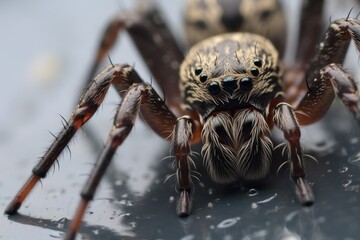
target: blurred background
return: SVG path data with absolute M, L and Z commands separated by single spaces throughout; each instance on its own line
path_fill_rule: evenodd
M 335 102 L 331 110 L 321 122 L 303 129 L 303 143 L 306 152 L 317 158 L 318 162 L 307 161 L 308 178 L 313 186 L 317 202 L 312 208 L 302 208 L 297 201 L 288 171 L 284 168 L 276 174 L 277 167 L 285 160 L 281 155 L 281 151 L 274 153 L 274 171 L 261 186 L 243 186 L 240 182 L 226 186 L 213 184 L 204 173 L 196 184 L 194 214 L 183 220 L 175 215 L 175 194 L 173 178 L 164 184 L 164 180 L 173 172 L 171 159 L 161 160 L 170 155 L 170 144 L 160 139 L 139 120 L 123 146 L 118 150 L 115 158 L 87 212 L 78 239 L 249 239 L 358 239 L 360 208 L 360 156 L 359 127 L 339 102 Z M 78 99 L 85 78 L 104 28 L 114 14 L 120 10 L 133 8 L 133 2 L 113 0 L 103 1 L 36 1 L 0 1 L 0 64 L 1 68 L 0 121 L 0 207 L 1 212 L 31 173 L 31 169 L 53 139 L 49 131 L 56 133 L 61 127 L 61 115 L 67 119 Z M 79 192 L 100 150 L 87 133 L 81 130 L 70 145 L 71 154 L 65 151 L 56 167 L 35 189 L 16 216 L 2 215 L 0 219 L 0 239 L 40 239 L 62 238 L 80 198 Z M 106 140 L 119 99 L 112 88 L 102 107 L 88 124 L 100 145 Z M 127 35 L 123 33 L 116 48 L 109 54 L 113 62 L 134 64 L 138 72 L 148 82 L 152 77 L 143 64 Z M 157 1 L 178 40 L 183 41 L 182 21 L 183 1 L 162 1 Z M 353 17 L 360 11 L 354 0 L 334 1 L 326 5 L 324 22 L 346 16 L 353 6 Z M 290 34 L 287 61 L 292 59 L 292 47 L 296 40 L 299 1 L 284 1 L 289 21 Z M 345 66 L 359 79 L 359 70 L 358 54 L 352 45 Z M 197 167 L 202 171 L 201 157 L 197 158 Z

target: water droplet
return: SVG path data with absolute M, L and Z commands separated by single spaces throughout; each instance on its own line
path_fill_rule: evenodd
M 181 240 L 191 240 L 195 239 L 195 236 L 192 234 L 185 236 L 180 239 Z
M 254 203 L 251 204 L 251 208 L 254 209 L 258 208 L 258 204 L 254 202 Z
M 129 213 L 123 213 L 119 215 L 119 217 L 128 216 L 132 215 Z
M 221 222 L 216 226 L 219 228 L 226 228 L 230 227 L 234 225 L 242 218 L 238 217 L 235 217 L 237 218 L 230 218 L 225 220 Z
M 175 197 L 174 196 L 170 196 L 169 199 L 169 203 L 171 203 L 175 201 Z
M 353 137 L 350 141 L 351 144 L 355 144 L 359 142 L 359 138 L 357 137 Z
M 57 231 L 53 231 L 48 235 L 53 238 L 63 239 L 64 237 L 64 233 L 62 232 Z
M 62 223 L 58 223 L 56 226 L 56 228 L 63 229 L 64 228 L 64 224 Z
M 340 153 L 340 155 L 344 157 L 348 156 L 348 152 L 346 148 L 341 148 Z
M 360 152 L 357 153 L 352 155 L 348 158 L 348 162 L 353 165 L 360 167 Z
M 274 195 L 264 200 L 256 202 L 258 203 L 256 204 L 262 204 L 267 203 L 274 199 L 277 195 L 277 193 L 274 194 Z
M 211 215 L 208 215 L 204 218 L 209 219 L 211 218 Z
M 225 235 L 223 238 L 223 240 L 233 240 L 233 237 L 232 236 L 228 234 L 229 235 Z
M 352 183 L 352 180 L 351 179 L 347 179 L 343 181 L 342 185 L 346 188 Z
M 213 190 L 214 189 L 210 188 L 208 190 L 208 195 L 212 195 L 213 194 Z
M 70 223 L 70 220 L 64 217 L 62 219 L 61 217 L 58 221 L 54 222 L 57 223 L 56 227 L 60 229 L 64 229 L 64 225 L 68 223 L 69 221 Z
M 120 180 L 116 180 L 114 184 L 116 185 L 114 186 L 120 186 L 124 183 Z
M 324 216 L 320 216 L 317 220 L 318 223 L 322 223 L 326 222 L 326 218 Z
M 348 171 L 348 167 L 344 165 L 341 165 L 339 171 L 340 173 L 344 173 Z
M 207 206 L 209 207 L 207 208 L 213 208 L 214 207 L 213 203 L 209 202 Z
M 265 230 L 260 230 L 253 233 L 254 240 L 255 239 L 265 239 L 268 234 L 268 231 L 264 229 Z
M 100 230 L 99 229 L 95 229 L 94 231 L 93 229 L 93 232 L 95 235 L 99 235 Z
M 299 213 L 299 211 L 292 211 L 294 212 L 290 212 L 285 218 L 286 223 L 287 222 L 291 222 Z
M 259 193 L 260 192 L 256 189 L 253 188 L 248 191 L 248 196 L 252 197 L 258 195 Z

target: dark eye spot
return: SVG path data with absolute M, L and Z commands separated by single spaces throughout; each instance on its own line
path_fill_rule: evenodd
M 231 77 L 229 77 L 225 78 L 222 82 L 222 86 L 224 89 L 226 91 L 231 94 L 232 94 L 237 87 L 237 82 L 235 78 Z
M 221 89 L 218 83 L 216 82 L 211 82 L 208 87 L 209 92 L 214 95 L 219 94 L 221 91 Z
M 254 76 L 258 76 L 259 74 L 259 70 L 257 68 L 253 68 L 250 70 L 252 75 Z
M 207 79 L 207 75 L 203 74 L 205 75 L 201 75 L 200 78 L 201 83 L 202 82 L 205 82 Z
M 199 75 L 203 70 L 202 67 L 196 67 L 195 70 L 195 75 Z
M 253 60 L 254 65 L 258 67 L 262 67 L 262 61 L 259 59 L 257 58 Z
M 242 90 L 246 91 L 250 90 L 253 87 L 253 83 L 251 78 L 245 77 L 241 79 L 240 82 L 240 87 Z

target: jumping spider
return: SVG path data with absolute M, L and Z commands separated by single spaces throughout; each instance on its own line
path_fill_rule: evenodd
M 232 182 L 240 177 L 253 180 L 260 179 L 268 174 L 272 158 L 273 145 L 269 137 L 271 129 L 276 126 L 283 132 L 288 144 L 289 160 L 298 198 L 303 205 L 311 205 L 314 201 L 313 193 L 305 178 L 299 126 L 313 123 L 323 117 L 333 100 L 335 92 L 360 123 L 360 101 L 355 82 L 341 66 L 351 39 L 360 51 L 360 21 L 349 17 L 332 21 L 318 47 L 316 43 L 321 27 L 320 23 L 323 1 L 303 1 L 299 40 L 295 65 L 289 65 L 279 60 L 283 57 L 286 35 L 284 14 L 278 1 L 259 0 L 255 6 L 251 0 L 235 1 L 220 1 L 194 0 L 187 3 L 186 16 L 188 43 L 193 46 L 185 56 L 167 27 L 155 5 L 142 5 L 136 13 L 122 12 L 111 21 L 105 32 L 94 63 L 89 75 L 88 86 L 82 94 L 80 102 L 63 128 L 40 161 L 34 168 L 31 176 L 6 209 L 6 214 L 15 214 L 36 183 L 43 178 L 80 127 L 96 112 L 112 84 L 122 98 L 116 113 L 114 123 L 107 142 L 81 193 L 82 198 L 66 239 L 74 239 L 88 204 L 93 198 L 98 185 L 117 148 L 121 145 L 130 132 L 138 113 L 158 135 L 171 141 L 177 165 L 177 187 L 180 194 L 177 204 L 177 214 L 182 217 L 190 214 L 192 205 L 191 194 L 193 190 L 191 175 L 190 145 L 201 141 L 204 164 L 213 180 L 222 183 Z M 166 102 L 161 98 L 151 85 L 145 83 L 130 65 L 110 65 L 93 79 L 98 67 L 116 41 L 117 34 L 124 30 L 129 33 L 155 78 L 166 94 Z

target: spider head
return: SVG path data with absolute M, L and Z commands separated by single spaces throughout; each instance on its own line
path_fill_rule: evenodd
M 281 89 L 281 75 L 277 51 L 268 40 L 258 35 L 252 34 L 240 33 L 238 34 L 228 34 L 216 36 L 199 43 L 192 48 L 182 64 L 180 71 L 180 77 L 181 79 L 180 88 L 186 103 L 199 112 L 200 115 L 205 119 L 211 114 L 218 111 L 230 111 L 252 107 L 261 111 L 265 111 L 270 101 Z

